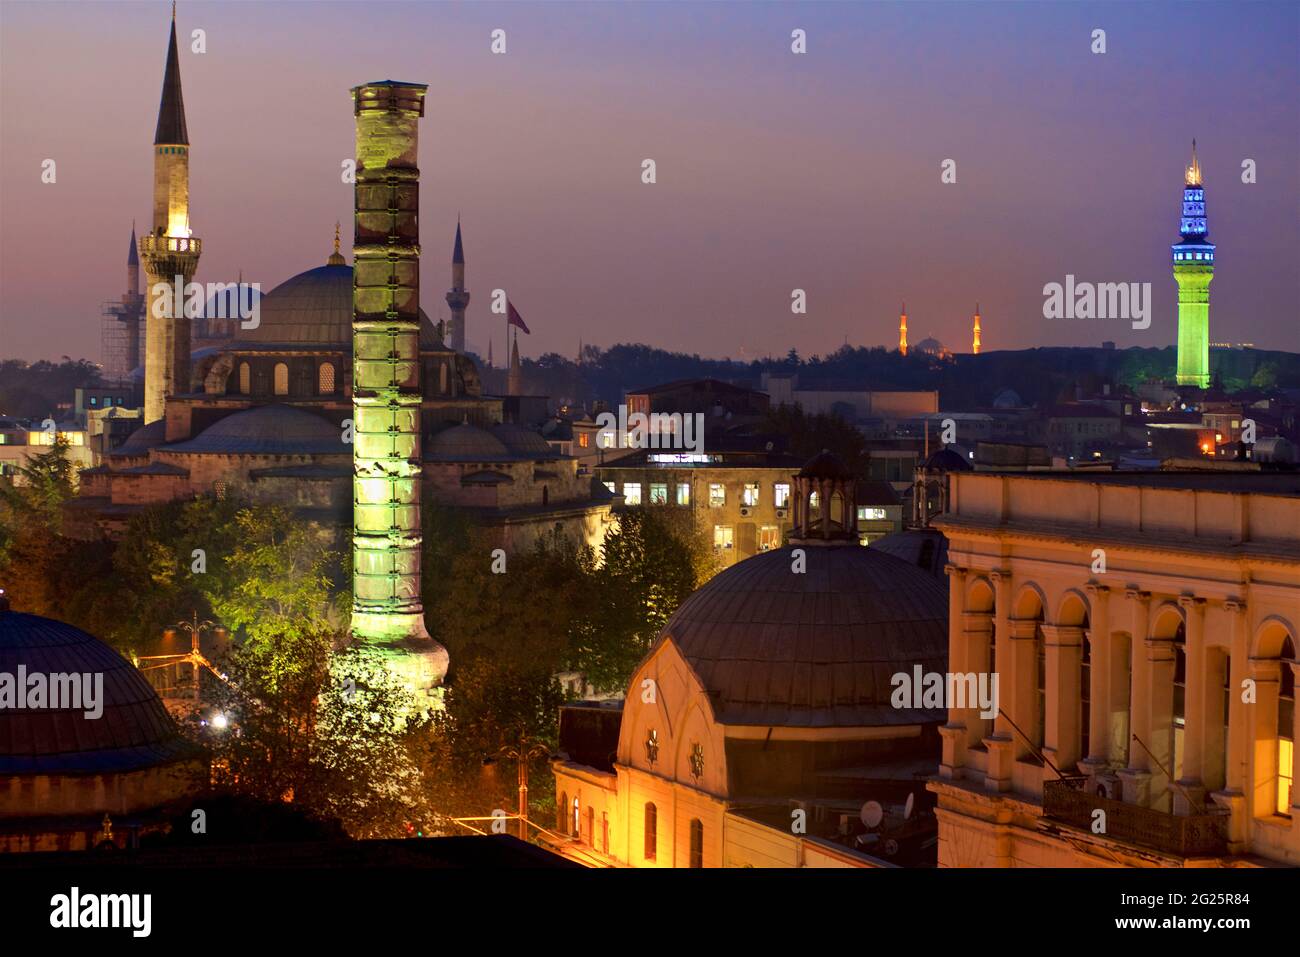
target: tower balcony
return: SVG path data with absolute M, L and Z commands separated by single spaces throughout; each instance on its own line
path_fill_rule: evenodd
M 143 256 L 161 256 L 187 253 L 197 256 L 201 254 L 201 241 L 193 237 L 182 237 L 146 235 L 138 238 L 139 253 Z

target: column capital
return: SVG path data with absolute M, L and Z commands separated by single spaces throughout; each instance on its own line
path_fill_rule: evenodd
M 1009 628 L 1009 637 L 1014 640 L 1034 639 L 1040 622 L 1038 619 L 1011 618 L 1008 622 Z
M 1151 592 L 1131 587 L 1125 589 L 1125 597 L 1130 600 L 1145 604 L 1149 604 L 1152 598 Z
M 1108 594 L 1110 590 L 1109 586 L 1093 582 L 1085 584 L 1085 589 L 1086 593 L 1093 597 L 1104 597 Z
M 1237 614 L 1244 614 L 1247 609 L 1247 604 L 1245 600 L 1240 598 L 1233 597 L 1224 600 L 1223 605 L 1227 611 Z
M 991 581 L 995 583 L 1000 583 L 1005 582 L 1010 583 L 1011 579 L 1011 569 L 995 568 L 988 571 L 988 576 Z
M 1061 625 L 1043 624 L 1041 627 L 1048 646 L 1056 645 L 1064 647 L 1076 647 L 1081 645 L 1084 633 L 1084 627 L 1076 625 Z
M 965 567 L 959 566 L 952 563 L 947 563 L 944 567 L 945 576 L 963 578 L 968 574 L 969 570 Z
M 1206 604 L 1206 599 L 1200 597 L 1189 595 L 1180 595 L 1177 600 L 1178 606 L 1187 611 L 1203 611 Z

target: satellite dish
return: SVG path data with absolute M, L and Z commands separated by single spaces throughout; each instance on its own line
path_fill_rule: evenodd
M 903 813 L 904 819 L 908 819 L 914 811 L 914 793 L 910 792 L 906 800 Z
M 897 840 L 891 838 L 886 840 L 884 844 L 884 852 L 887 857 L 892 857 L 898 854 L 899 846 Z
M 863 823 L 869 828 L 875 828 L 880 824 L 883 819 L 883 808 L 878 802 L 871 800 L 863 805 L 860 813 L 860 817 Z

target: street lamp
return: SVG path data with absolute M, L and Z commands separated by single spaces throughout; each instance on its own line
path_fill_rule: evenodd
M 518 747 L 506 746 L 500 749 L 498 753 L 504 756 L 516 759 L 518 772 L 518 802 L 519 836 L 520 840 L 527 840 L 528 808 L 528 762 L 533 758 L 549 752 L 548 748 L 538 743 L 529 743 L 526 738 L 522 738 Z

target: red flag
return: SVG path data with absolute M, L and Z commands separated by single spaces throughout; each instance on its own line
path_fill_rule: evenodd
M 508 325 L 516 326 L 527 334 L 531 334 L 529 329 L 511 302 L 507 301 L 508 311 Z

